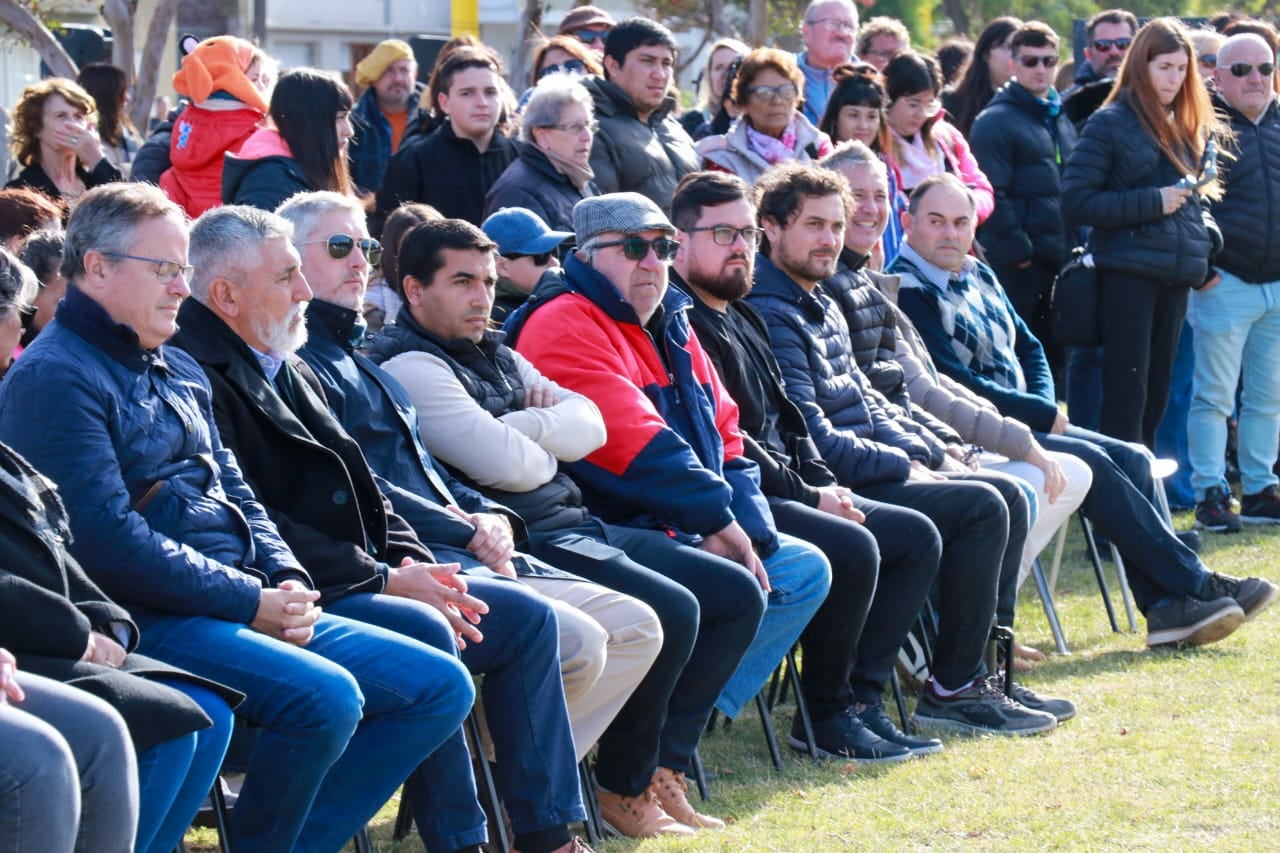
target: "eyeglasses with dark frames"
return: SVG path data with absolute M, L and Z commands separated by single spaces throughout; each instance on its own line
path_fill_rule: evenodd
M 728 247 L 733 245 L 740 235 L 747 247 L 753 247 L 758 245 L 763 234 L 763 230 L 754 226 L 748 226 L 740 228 L 724 225 L 716 225 L 685 229 L 685 233 L 711 232 L 712 239 L 715 244 Z
M 632 261 L 641 261 L 647 256 L 651 249 L 659 261 L 666 262 L 673 260 L 681 243 L 665 237 L 659 237 L 652 240 L 637 236 L 632 236 L 620 240 L 597 243 L 594 248 L 599 249 L 614 247 L 621 247 L 626 258 Z
M 1092 42 L 1092 46 L 1095 51 L 1110 52 L 1113 47 L 1122 52 L 1126 50 L 1132 44 L 1132 38 L 1127 37 L 1112 39 L 1097 39 Z
M 160 281 L 167 284 L 171 282 L 180 275 L 188 285 L 193 278 L 195 267 L 190 265 L 171 260 L 123 253 L 119 253 L 99 250 L 104 257 L 116 259 L 126 259 L 149 263 L 155 266 L 149 271 Z
M 832 33 L 846 33 L 851 34 L 857 31 L 857 25 L 847 21 L 836 19 L 827 18 L 825 19 L 818 19 L 806 22 L 810 25 L 820 27 Z
M 1055 55 L 1034 56 L 1026 55 L 1018 56 L 1018 60 L 1023 67 L 1029 69 L 1035 68 L 1038 64 L 1042 64 L 1047 70 L 1056 67 L 1059 61 L 1059 57 Z
M 1257 64 L 1253 64 L 1241 62 L 1233 63 L 1229 66 L 1230 73 L 1237 78 L 1246 78 L 1256 68 L 1260 75 L 1264 78 L 1271 76 L 1275 69 L 1275 64 L 1270 62 Z

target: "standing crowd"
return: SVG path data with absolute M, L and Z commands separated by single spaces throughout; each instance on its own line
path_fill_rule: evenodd
M 995 18 L 972 46 L 946 45 L 945 66 L 889 17 L 860 22 L 852 0 L 814 0 L 804 13 L 800 54 L 723 39 L 710 48 L 694 108 L 680 110 L 674 36 L 659 23 L 576 6 L 534 55 L 534 86 L 514 93 L 499 54 L 473 37 L 454 39 L 424 76 L 408 43 L 384 40 L 354 68 L 359 98 L 331 73 L 286 69 L 253 44 L 225 35 L 189 45 L 173 83 L 183 101 L 143 140 L 124 115 L 126 78 L 108 65 L 29 85 L 11 111 L 15 173 L 0 198 L 0 732 L 0 849 L 172 851 L 220 774 L 243 773 L 227 832 L 235 851 L 339 850 L 400 787 L 427 851 L 479 851 L 491 840 L 462 723 L 475 710 L 515 851 L 588 851 L 572 830 L 593 809 L 622 837 L 695 836 L 725 826 L 687 796 L 699 739 L 715 712 L 734 719 L 797 644 L 804 704 L 787 737 L 791 748 L 835 760 L 892 764 L 946 749 L 938 735 L 1049 733 L 1078 709 L 1011 679 L 1044 655 L 1018 643 L 989 655 L 996 627 L 1013 627 L 1019 586 L 1052 536 L 1078 511 L 1122 558 L 1153 649 L 1217 643 L 1272 604 L 1275 583 L 1213 571 L 1161 512 L 1156 445 L 1170 439 L 1199 528 L 1215 532 L 1280 521 L 1280 249 L 1271 252 L 1272 208 L 1280 204 L 1280 111 L 1274 27 L 1224 15 L 1215 33 L 1108 9 L 1087 21 L 1086 61 L 1063 79 L 1060 37 L 1044 23 Z M 1073 255 L 1091 272 L 1090 339 L 1059 340 L 1054 283 Z M 923 641 L 931 650 L 908 732 L 884 711 L 900 649 Z

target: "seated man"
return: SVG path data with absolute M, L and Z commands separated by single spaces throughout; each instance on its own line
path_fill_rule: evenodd
M 1049 731 L 1075 711 L 1067 702 L 1039 698 L 1023 688 L 1016 702 L 991 685 L 983 658 L 994 616 L 997 582 L 1004 561 L 1016 568 L 1026 530 L 1027 501 L 1018 486 L 1002 492 L 992 483 L 946 477 L 932 470 L 932 451 L 919 438 L 903 430 L 867 390 L 864 378 L 854 364 L 848 330 L 837 306 L 819 285 L 834 273 L 850 203 L 847 183 L 839 174 L 815 167 L 794 165 L 771 170 L 760 182 L 759 217 L 767 239 L 756 262 L 755 283 L 748 300 L 764 316 L 789 397 L 799 406 L 816 446 L 840 484 L 867 498 L 914 508 L 928 517 L 941 533 L 943 550 L 937 584 L 941 608 L 931 676 L 920 695 L 915 716 L 918 723 L 936 729 L 1020 735 Z
M 565 282 L 569 291 L 546 300 L 526 316 L 516 347 L 546 379 L 593 401 L 603 414 L 608 437 L 602 446 L 567 466 L 582 488 L 587 505 L 605 521 L 644 530 L 647 537 L 667 536 L 715 555 L 742 580 L 753 574 L 769 600 L 755 639 L 716 703 L 731 718 L 755 695 L 819 608 L 830 587 L 830 569 L 821 552 L 806 542 L 776 531 L 772 513 L 759 485 L 759 466 L 744 455 L 736 408 L 687 323 L 688 296 L 668 286 L 668 264 L 679 245 L 669 238 L 676 231 L 656 204 L 638 193 L 619 193 L 582 200 L 573 209 L 578 249 L 566 259 Z M 705 555 L 688 550 L 689 559 L 700 564 Z
M 756 244 L 760 236 L 750 189 L 739 177 L 719 172 L 698 172 L 684 177 L 672 201 L 673 218 L 681 243 L 671 271 L 672 283 L 693 296 L 690 320 L 700 342 L 739 408 L 745 454 L 761 467 L 761 486 L 780 529 L 820 546 L 832 566 L 832 590 L 802 635 L 802 687 L 813 719 L 816 744 L 822 753 L 868 761 L 891 761 L 942 750 L 941 741 L 901 733 L 884 711 L 882 695 L 898 651 L 925 601 L 938 570 L 941 546 L 936 528 L 925 516 L 912 510 L 864 500 L 839 485 L 816 451 L 797 406 L 785 396 L 780 371 L 771 353 L 764 321 L 744 300 L 752 285 Z M 799 715 L 792 723 L 791 747 L 805 749 Z
M 973 199 L 961 182 L 944 174 L 927 179 L 913 192 L 905 224 L 908 238 L 890 270 L 903 276 L 898 302 L 920 333 L 938 369 L 995 403 L 1002 413 L 1026 422 L 1046 449 L 1068 453 L 1083 460 L 1093 472 L 1094 481 L 1082 508 L 1096 528 L 1120 549 L 1136 602 L 1148 620 L 1148 646 L 1199 645 L 1220 640 L 1272 603 L 1278 588 L 1268 581 L 1252 578 L 1240 580 L 1208 571 L 1196 555 L 1176 538 L 1155 509 L 1155 487 L 1144 449 L 1074 426 L 1057 406 L 1051 375 L 1042 348 L 1013 309 L 991 269 L 967 255 L 974 237 Z
M 474 701 L 470 674 L 450 655 L 395 633 L 319 611 L 319 593 L 250 490 L 214 425 L 209 383 L 192 358 L 163 344 L 175 332 L 178 309 L 188 292 L 186 216 L 153 185 L 111 183 L 82 195 L 67 230 L 63 271 L 70 283 L 57 315 L 10 372 L 0 392 L 0 437 L 60 486 L 70 521 L 70 552 L 105 593 L 127 608 L 140 630 L 138 651 L 245 693 L 237 713 L 260 730 L 230 827 L 231 843 L 237 851 L 337 850 L 372 817 L 416 766 L 455 732 Z
M 384 627 L 438 647 L 453 645 L 446 619 L 466 642 L 462 660 L 474 674 L 485 675 L 484 696 L 509 815 L 521 850 L 573 849 L 565 824 L 581 817 L 575 754 L 557 668 L 556 626 L 559 621 L 572 656 L 566 663 L 576 688 L 585 672 L 585 701 L 592 702 L 603 664 L 608 631 L 567 606 L 553 618 L 549 602 L 486 570 L 469 589 L 489 606 L 482 633 L 459 616 L 477 606 L 440 583 L 458 570 L 457 564 L 438 566 L 430 550 L 388 504 L 354 440 L 334 421 L 294 352 L 307 336 L 302 301 L 310 297 L 291 224 L 280 216 L 251 208 L 227 206 L 206 213 L 192 227 L 191 256 L 199 271 L 192 283 L 193 296 L 180 311 L 181 329 L 171 342 L 199 361 L 210 381 L 220 434 L 242 463 L 245 478 L 324 594 L 327 611 Z M 415 773 L 409 792 L 426 841 L 435 850 L 479 843 L 468 834 L 483 831 L 483 817 L 475 808 L 474 790 L 464 784 L 441 784 L 445 778 L 468 782 L 466 749 L 460 734 Z M 353 250 L 340 260 L 330 257 L 327 237 L 301 247 L 328 256 L 342 291 L 357 292 L 350 282 L 368 269 L 358 234 L 345 233 Z M 328 234 L 351 232 L 364 214 L 352 198 L 342 220 L 318 221 Z M 628 695 L 639 675 L 629 683 L 605 683 Z M 579 594 L 600 599 L 598 587 Z M 509 540 L 499 558 L 510 561 Z

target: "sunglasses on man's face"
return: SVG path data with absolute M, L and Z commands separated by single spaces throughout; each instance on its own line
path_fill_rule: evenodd
M 382 247 L 378 240 L 370 238 L 357 238 L 351 235 L 341 234 L 334 234 L 323 240 L 314 240 L 301 242 L 295 245 L 325 244 L 328 254 L 335 259 L 342 259 L 347 257 L 352 251 L 358 245 L 365 259 L 371 266 L 379 265 L 382 255 Z
M 1108 52 L 1114 47 L 1120 51 L 1126 51 L 1132 42 L 1132 38 L 1125 37 L 1114 39 L 1098 39 L 1093 42 L 1092 46 L 1095 51 Z
M 1239 63 L 1232 63 L 1229 67 L 1230 73 L 1237 78 L 1244 78 L 1249 76 L 1252 71 L 1256 68 L 1261 76 L 1264 78 L 1271 76 L 1275 69 L 1274 63 L 1249 64 L 1249 63 L 1237 62 Z
M 1042 64 L 1047 70 L 1056 67 L 1059 61 L 1058 56 L 1054 55 L 1036 56 L 1025 55 L 1017 57 L 1022 67 L 1029 69 L 1035 68 L 1038 64 Z
M 609 29 L 588 29 L 575 30 L 574 34 L 577 39 L 586 44 L 591 44 L 596 41 L 605 42 L 610 31 Z
M 678 242 L 665 237 L 661 237 L 651 240 L 636 236 L 621 240 L 599 243 L 596 248 L 622 247 L 624 256 L 630 261 L 642 261 L 652 249 L 659 261 L 666 262 L 673 260 L 680 245 Z

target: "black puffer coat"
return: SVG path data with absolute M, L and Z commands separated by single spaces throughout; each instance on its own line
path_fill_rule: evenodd
M 1224 198 L 1212 205 L 1213 214 L 1222 232 L 1224 243 L 1222 251 L 1215 259 L 1216 265 L 1249 283 L 1260 283 L 1280 280 L 1280 243 L 1275 238 L 1275 224 L 1280 213 L 1280 107 L 1274 99 L 1257 124 L 1227 105 L 1219 98 L 1215 104 L 1229 120 L 1235 135 L 1234 157 L 1220 160 L 1220 173 L 1225 189 Z
M 516 143 L 518 155 L 492 186 L 485 201 L 484 217 L 503 208 L 518 207 L 527 209 L 538 215 L 553 230 L 573 232 L 572 210 L 575 204 L 582 199 L 599 195 L 600 191 L 594 182 L 589 182 L 580 190 L 562 173 L 557 169 L 540 149 L 527 143 Z
M 1164 156 L 1153 139 L 1142 130 L 1138 117 L 1123 97 L 1096 112 L 1088 121 L 1063 173 L 1062 211 L 1069 222 L 1093 228 L 1088 245 L 1098 269 L 1157 280 L 1170 286 L 1199 287 L 1209 278 L 1209 260 L 1222 248 L 1222 236 L 1206 206 L 1194 194 L 1175 214 L 1164 216 L 1160 188 L 1175 184 L 1182 176 L 1178 167 Z
M 445 217 L 463 219 L 479 227 L 484 218 L 485 196 L 516 157 L 515 143 L 496 131 L 487 149 L 482 153 L 471 140 L 456 135 L 450 122 L 446 121 L 429 135 L 404 141 L 388 163 L 383 182 L 377 193 L 377 213 L 383 218 L 404 202 L 421 202 L 431 205 Z
M 1056 271 L 1065 261 L 1072 244 L 1061 210 L 1061 172 L 1076 143 L 1076 131 L 1065 114 L 1050 116 L 1048 106 L 1012 80 L 1000 89 L 974 122 L 969 138 L 972 152 L 995 189 L 995 210 L 979 229 L 977 235 L 990 264 L 1001 269 L 1032 260 Z

